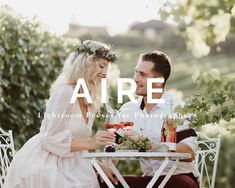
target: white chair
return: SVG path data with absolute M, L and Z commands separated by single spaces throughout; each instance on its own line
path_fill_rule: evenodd
M 210 138 L 208 137 L 204 134 L 200 132 L 197 132 L 198 138 L 198 150 L 195 157 L 195 163 L 200 173 L 199 182 L 200 180 L 200 188 L 213 188 L 215 187 L 215 183 L 217 167 L 221 142 L 221 135 L 216 138 Z
M 14 144 L 13 140 L 12 131 L 10 130 L 7 132 L 5 132 L 1 127 L 0 129 L 0 187 L 2 187 L 4 182 L 4 180 L 6 176 L 7 170 L 13 157 L 15 153 Z

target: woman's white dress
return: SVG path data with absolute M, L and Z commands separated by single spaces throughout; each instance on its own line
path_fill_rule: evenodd
M 90 117 L 87 125 L 83 117 L 78 102 L 70 105 L 70 101 L 73 91 L 73 87 L 68 85 L 60 85 L 52 94 L 48 101 L 45 116 L 40 129 L 40 133 L 31 138 L 17 153 L 14 158 L 9 169 L 4 186 L 4 188 L 94 188 L 99 187 L 96 175 L 89 159 L 80 158 L 81 153 L 88 151 L 71 152 L 71 140 L 74 138 L 87 138 L 91 136 L 92 130 L 91 130 L 94 119 L 94 117 Z

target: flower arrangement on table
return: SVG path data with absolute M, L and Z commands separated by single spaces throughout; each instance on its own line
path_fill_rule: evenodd
M 149 138 L 142 135 L 139 136 L 134 138 L 128 135 L 125 135 L 122 139 L 122 140 L 121 144 L 117 145 L 116 148 L 117 151 L 132 151 L 147 152 L 145 151 L 152 152 L 167 152 L 169 149 L 169 147 L 165 144 L 164 143 L 159 145 L 159 144 L 157 145 L 151 140 Z
M 153 146 L 153 142 L 149 139 L 148 138 L 143 136 L 139 136 L 136 138 L 132 138 L 131 136 L 124 134 L 124 130 L 130 130 L 134 123 L 129 121 L 130 122 L 111 123 L 107 123 L 104 125 L 106 129 L 116 134 L 116 139 L 115 143 L 117 143 L 106 147 L 105 151 L 108 152 L 114 152 L 117 150 L 135 150 L 142 151 L 151 150 Z M 122 135 L 120 134 L 120 130 L 122 130 Z
M 138 150 L 140 152 L 144 152 L 148 150 L 152 150 L 154 145 L 154 143 L 148 138 L 144 136 L 140 136 L 136 138 L 133 138 L 127 135 L 125 135 L 122 139 L 122 140 L 121 144 L 117 145 L 116 148 L 118 150 Z

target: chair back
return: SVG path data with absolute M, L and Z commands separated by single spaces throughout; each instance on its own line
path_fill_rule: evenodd
M 10 165 L 11 160 L 12 160 L 15 153 L 14 144 L 13 140 L 12 131 L 10 130 L 7 132 L 5 132 L 1 127 L 0 129 L 0 187 L 2 187 L 7 173 L 7 170 Z
M 208 137 L 204 134 L 200 132 L 197 132 L 198 138 L 198 150 L 195 157 L 195 161 L 194 161 L 199 171 L 200 175 L 199 179 L 200 183 L 200 188 L 206 187 L 207 188 L 214 188 L 215 186 L 216 174 L 220 148 L 221 142 L 221 135 L 216 138 L 210 138 Z

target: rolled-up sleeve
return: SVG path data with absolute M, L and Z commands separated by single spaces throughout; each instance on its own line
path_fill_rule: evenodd
M 198 137 L 191 137 L 193 136 L 186 138 L 180 141 L 179 143 L 183 143 L 188 145 L 189 146 L 190 146 L 194 153 L 196 153 L 198 149 L 198 146 L 197 141 Z M 181 125 L 177 127 L 177 131 L 181 131 L 182 130 L 187 129 L 189 128 L 188 123 L 190 123 L 186 120 L 185 120 L 183 125 Z
M 183 143 L 188 145 L 189 146 L 190 146 L 194 153 L 196 153 L 198 149 L 197 138 L 198 137 L 189 137 L 187 138 L 186 138 L 179 142 L 179 143 Z
M 70 104 L 70 100 L 73 92 L 72 87 L 68 86 L 61 86 L 55 90 L 52 94 L 47 104 L 46 111 L 40 132 L 42 133 L 42 147 L 43 149 L 60 157 L 71 157 L 72 155 L 71 149 L 72 133 L 71 129 L 69 127 L 69 120 L 71 112 L 72 106 L 74 104 Z
M 71 150 L 71 146 L 72 134 L 70 130 L 65 130 L 65 131 L 58 133 L 54 135 L 50 135 L 50 136 L 45 134 L 43 137 L 42 141 L 42 145 L 43 149 L 56 155 L 60 157 L 71 157 L 72 155 Z

